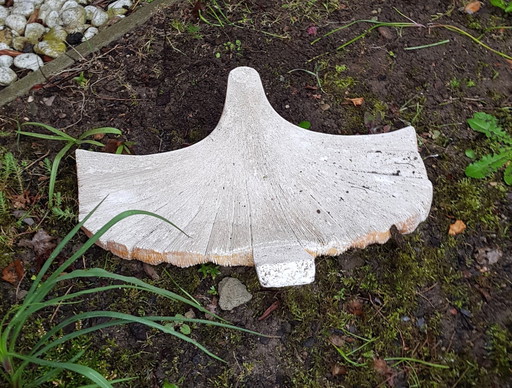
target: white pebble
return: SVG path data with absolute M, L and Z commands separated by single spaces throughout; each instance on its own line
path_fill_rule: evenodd
M 83 42 L 88 40 L 90 39 L 97 34 L 99 30 L 95 27 L 89 27 L 84 33 L 84 35 L 82 39 Z
M 21 35 L 23 34 L 26 24 L 26 19 L 24 16 L 20 15 L 9 15 L 5 20 L 5 25 L 15 32 Z
M 19 2 L 12 7 L 11 14 L 16 14 L 21 15 L 25 17 L 28 17 L 34 12 L 35 8 L 34 4 L 30 2 Z
M 0 86 L 6 86 L 10 84 L 16 80 L 17 76 L 15 72 L 9 68 L 5 67 L 0 67 Z
M 74 0 L 67 0 L 62 6 L 60 10 L 61 12 L 65 10 L 65 9 L 77 7 L 80 5 Z
M 86 15 L 86 19 L 91 21 L 91 23 L 94 27 L 98 27 L 104 24 L 108 21 L 108 13 L 99 8 L 94 6 L 87 6 L 86 8 L 85 6 Z
M 0 43 L 0 50 L 7 50 L 11 49 L 11 47 L 5 43 L 1 42 L 3 43 Z
M 49 12 L 44 20 L 46 25 L 51 28 L 62 25 L 62 21 L 59 15 L 58 11 L 53 10 Z
M 0 5 L 0 19 L 6 19 L 10 12 L 9 9 L 5 8 L 4 6 Z
M 83 30 L 85 22 L 85 11 L 83 7 L 77 6 L 78 7 L 68 8 L 62 11 L 60 15 L 62 20 L 62 24 L 66 31 L 69 33 Z
M 108 9 L 113 9 L 130 8 L 132 5 L 132 1 L 130 0 L 118 0 L 108 5 Z
M 14 58 L 14 66 L 21 69 L 29 69 L 34 71 L 39 69 L 39 68 L 43 66 L 43 62 L 42 60 L 38 55 L 30 53 L 26 53 L 24 54 L 18 55 L 18 56 Z
M 0 67 L 11 67 L 13 63 L 13 59 L 11 56 L 5 55 L 1 55 L 0 58 Z
M 45 32 L 46 31 L 45 27 L 41 24 L 37 23 L 30 23 L 26 25 L 25 32 L 25 37 L 34 44 L 40 39 Z

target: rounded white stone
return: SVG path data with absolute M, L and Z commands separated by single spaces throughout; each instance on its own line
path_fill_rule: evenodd
M 0 43 L 0 50 L 6 50 L 11 49 L 11 47 L 5 43 Z
M 132 5 L 133 4 L 131 0 L 118 0 L 108 5 L 108 9 L 113 9 L 130 8 Z
M 13 38 L 12 45 L 13 48 L 18 51 L 23 51 L 25 47 L 25 45 L 29 42 L 27 38 L 23 36 L 21 36 Z
M 95 9 L 90 20 L 93 27 L 99 27 L 103 25 L 107 22 L 109 18 L 107 12 L 104 11 L 96 7 L 94 7 Z
M 52 28 L 43 36 L 43 39 L 48 40 L 56 40 L 65 41 L 68 34 L 67 33 L 62 26 L 56 26 Z
M 61 12 L 65 10 L 65 9 L 79 7 L 79 4 L 74 0 L 67 0 L 62 6 L 60 10 Z
M 6 86 L 10 84 L 16 80 L 17 76 L 15 72 L 9 68 L 5 67 L 0 67 L 0 86 Z
M 80 6 L 75 6 L 77 7 L 68 8 L 62 11 L 60 15 L 62 20 L 62 24 L 66 31 L 71 32 L 75 32 L 81 30 L 83 30 L 85 22 L 85 12 L 84 8 Z
M 41 24 L 37 23 L 30 23 L 26 25 L 25 32 L 25 37 L 35 44 L 42 36 L 45 32 L 46 31 L 45 27 Z
M 33 71 L 37 70 L 44 65 L 42 59 L 38 55 L 31 53 L 25 53 L 18 56 L 14 58 L 14 66 L 21 69 L 29 69 Z
M 5 18 L 5 25 L 8 26 L 12 30 L 16 32 L 21 35 L 23 34 L 26 24 L 26 19 L 24 16 L 15 14 L 13 15 L 11 14 Z
M 47 7 L 53 10 L 60 10 L 65 2 L 67 1 L 65 0 L 46 0 L 44 3 Z
M 0 19 L 4 19 L 5 20 L 10 13 L 9 9 L 1 5 L 0 6 Z
M 84 33 L 84 35 L 82 39 L 83 42 L 88 40 L 90 39 L 98 33 L 98 28 L 94 27 L 89 27 Z
M 49 12 L 44 20 L 46 25 L 51 28 L 62 25 L 62 21 L 59 15 L 58 11 L 53 10 Z
M 1 55 L 0 58 L 0 67 L 11 67 L 13 63 L 13 59 L 11 56 L 5 55 Z
M 16 14 L 21 15 L 25 17 L 29 17 L 34 11 L 35 10 L 35 6 L 33 3 L 29 2 L 20 2 L 18 3 L 17 3 L 12 7 L 11 14 Z

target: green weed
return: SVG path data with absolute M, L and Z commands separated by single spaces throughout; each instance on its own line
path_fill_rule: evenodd
M 495 172 L 502 167 L 506 165 L 504 173 L 504 180 L 507 185 L 512 185 L 512 137 L 500 127 L 497 118 L 489 114 L 481 112 L 476 112 L 472 118 L 467 120 L 468 123 L 473 130 L 485 134 L 487 138 L 491 140 L 491 146 L 494 150 L 494 154 L 488 154 L 471 164 L 465 169 L 465 174 L 469 177 L 479 179 L 487 177 Z
M 59 255 L 97 208 L 99 204 L 85 219 L 73 228 L 58 245 L 47 260 L 34 280 L 27 294 L 20 305 L 13 306 L 2 319 L 0 325 L 0 378 L 12 388 L 27 388 L 40 386 L 54 380 L 63 371 L 76 373 L 90 380 L 98 386 L 104 388 L 111 388 L 114 382 L 126 381 L 131 379 L 120 379 L 110 381 L 94 369 L 76 362 L 84 355 L 86 349 L 82 348 L 65 360 L 46 359 L 45 355 L 71 340 L 84 337 L 101 329 L 133 323 L 138 323 L 171 335 L 194 345 L 213 358 L 223 361 L 200 344 L 186 335 L 188 324 L 204 324 L 254 333 L 244 329 L 236 327 L 224 322 L 188 318 L 181 316 L 139 316 L 112 311 L 92 311 L 76 314 L 62 321 L 47 331 L 43 330 L 36 344 L 28 349 L 22 349 L 18 344 L 20 339 L 27 335 L 33 335 L 32 331 L 27 329 L 36 313 L 48 307 L 54 307 L 63 304 L 77 303 L 84 296 L 96 294 L 115 289 L 127 289 L 146 292 L 176 302 L 181 302 L 215 318 L 222 320 L 204 308 L 195 301 L 157 287 L 133 277 L 122 276 L 99 268 L 83 269 L 69 271 L 69 267 L 77 260 L 106 232 L 117 223 L 128 217 L 135 215 L 148 215 L 159 219 L 177 228 L 174 224 L 162 217 L 146 211 L 132 210 L 121 213 L 109 221 L 80 248 L 63 263 L 50 274 L 49 270 Z M 101 286 L 65 294 L 61 296 L 54 296 L 55 289 L 64 282 L 76 282 L 83 278 L 99 278 L 105 280 L 113 280 L 115 284 Z M 28 382 L 25 377 L 31 366 L 37 366 L 40 375 Z M 108 319 L 92 326 L 83 325 L 83 321 L 96 318 Z M 75 331 L 62 335 L 62 329 L 71 325 L 75 326 Z M 179 331 L 174 329 L 179 326 Z
M 29 122 L 18 125 L 17 134 L 41 139 L 50 140 L 61 141 L 65 143 L 64 147 L 58 152 L 53 161 L 50 176 L 48 196 L 48 206 L 51 210 L 55 199 L 54 196 L 55 184 L 60 163 L 62 159 L 73 146 L 79 147 L 83 144 L 88 144 L 103 147 L 103 144 L 95 140 L 89 140 L 86 138 L 99 134 L 111 134 L 120 135 L 122 134 L 119 129 L 108 127 L 97 128 L 86 131 L 77 138 L 71 136 L 60 130 L 45 124 L 34 122 Z M 41 127 L 54 134 L 50 135 L 21 131 L 21 126 L 32 126 Z
M 504 0 L 490 0 L 490 1 L 492 5 L 501 9 L 505 12 L 508 13 L 512 13 L 512 2 Z

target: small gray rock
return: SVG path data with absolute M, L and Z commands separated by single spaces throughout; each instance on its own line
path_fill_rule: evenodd
M 0 5 L 0 19 L 6 19 L 10 12 L 8 11 L 10 10 L 4 7 L 5 6 Z
M 78 32 L 82 32 L 85 28 L 85 12 L 84 8 L 80 6 L 68 8 L 62 11 L 60 15 L 64 29 L 69 33 Z
M 41 24 L 37 23 L 30 23 L 26 25 L 25 33 L 25 37 L 33 44 L 35 44 L 43 35 L 46 31 L 45 27 Z
M 26 23 L 26 19 L 25 17 L 21 15 L 11 14 L 5 18 L 5 25 L 10 28 L 17 33 L 22 36 L 25 29 Z
M 245 286 L 236 278 L 226 277 L 220 281 L 218 286 L 219 298 L 219 305 L 222 310 L 227 310 L 229 311 L 241 305 L 246 303 L 252 299 L 252 295 L 248 292 Z
M 12 42 L 12 46 L 15 50 L 19 51 L 23 51 L 27 43 L 29 43 L 29 41 L 26 37 L 22 36 L 17 36 L 19 37 L 14 37 Z
M 7 67 L 7 68 L 11 67 L 13 63 L 13 59 L 11 56 L 5 55 L 1 55 L 0 58 L 0 67 Z
M 11 14 L 16 14 L 21 15 L 25 17 L 28 17 L 34 12 L 35 8 L 34 4 L 30 2 L 18 2 L 12 7 Z
M 58 12 L 54 10 L 51 10 L 46 16 L 44 20 L 46 25 L 50 28 L 52 28 L 63 25 L 62 24 L 62 20 Z
M 17 76 L 15 72 L 9 68 L 5 67 L 0 67 L 0 86 L 6 86 L 10 84 L 16 80 Z
M 85 32 L 83 37 L 82 40 L 84 42 L 90 39 L 96 35 L 99 31 L 98 28 L 94 27 L 89 27 Z
M 21 69 L 29 69 L 35 71 L 39 69 L 44 64 L 42 60 L 38 55 L 30 53 L 25 53 L 18 56 L 14 58 L 14 66 Z

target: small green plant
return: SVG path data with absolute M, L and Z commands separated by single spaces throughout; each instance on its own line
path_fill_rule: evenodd
M 212 285 L 208 291 L 206 292 L 210 295 L 218 295 L 218 291 L 216 290 L 215 286 Z
M 307 121 L 302 121 L 298 123 L 298 126 L 305 129 L 310 129 L 311 127 L 311 122 Z
M 511 1 L 499 0 L 490 0 L 491 4 L 496 7 L 501 8 L 504 12 L 508 13 L 512 13 L 512 3 Z
M 105 127 L 93 129 L 83 132 L 77 139 L 60 130 L 45 124 L 34 122 L 25 122 L 18 126 L 17 134 L 41 139 L 50 140 L 61 141 L 65 143 L 64 147 L 58 152 L 53 161 L 50 174 L 48 197 L 48 207 L 52 209 L 54 201 L 54 194 L 56 179 L 60 163 L 62 159 L 72 147 L 76 146 L 78 147 L 84 144 L 88 144 L 103 147 L 103 144 L 95 140 L 86 139 L 98 134 L 109 134 L 122 135 L 121 131 L 118 129 L 110 127 Z M 54 134 L 52 135 L 21 131 L 21 126 L 32 126 L 41 127 Z
M 504 172 L 504 180 L 507 185 L 512 185 L 512 137 L 500 127 L 497 118 L 489 114 L 482 112 L 476 112 L 472 118 L 467 120 L 471 128 L 477 132 L 484 133 L 487 137 L 492 142 L 491 147 L 495 150 L 493 154 L 488 154 L 471 164 L 465 169 L 465 173 L 468 177 L 480 179 L 487 177 L 502 167 L 507 165 Z M 475 155 L 469 149 L 466 154 Z
M 460 80 L 456 78 L 452 78 L 449 82 L 449 86 L 453 89 L 456 89 L 460 87 L 461 86 L 461 82 Z
M 219 266 L 211 263 L 207 263 L 209 264 L 201 264 L 200 268 L 197 270 L 202 274 L 202 278 L 204 279 L 209 276 L 214 280 L 221 272 L 220 271 Z
M 85 352 L 84 348 L 67 360 L 48 360 L 44 358 L 46 354 L 70 340 L 88 335 L 103 328 L 138 323 L 174 336 L 195 346 L 213 358 L 224 361 L 184 333 L 188 324 L 204 324 L 252 332 L 229 324 L 203 307 L 193 300 L 154 286 L 134 277 L 119 275 L 100 268 L 82 269 L 70 271 L 69 267 L 84 254 L 105 233 L 116 224 L 126 218 L 135 215 L 145 215 L 157 218 L 181 230 L 174 224 L 162 217 L 148 211 L 132 210 L 123 212 L 111 219 L 79 249 L 51 273 L 50 268 L 63 249 L 100 205 L 98 205 L 85 219 L 74 227 L 57 246 L 34 279 L 32 284 L 22 303 L 11 308 L 0 322 L 0 381 L 13 388 L 28 388 L 40 386 L 53 381 L 58 374 L 65 370 L 80 374 L 102 388 L 112 388 L 112 383 L 130 380 L 125 378 L 110 382 L 93 368 L 76 363 Z M 57 306 L 63 303 L 72 303 L 85 296 L 120 288 L 130 289 L 147 292 L 175 301 L 179 301 L 222 321 L 216 321 L 188 318 L 181 316 L 138 316 L 112 311 L 91 311 L 75 314 L 59 323 L 50 329 L 29 349 L 21 349 L 17 341 L 26 334 L 27 323 L 34 319 L 34 314 L 43 309 Z M 105 285 L 56 296 L 55 291 L 63 282 L 75 281 L 81 278 L 99 278 L 105 280 L 113 280 L 115 284 Z M 72 326 L 85 320 L 98 318 L 108 319 L 95 325 L 78 325 L 76 330 L 67 334 L 62 333 L 63 328 Z M 27 371 L 33 373 L 32 365 L 38 366 L 40 375 L 27 382 L 26 377 Z M 180 332 L 174 329 L 175 325 L 180 325 Z
M 86 78 L 83 71 L 82 71 L 79 76 L 73 78 L 73 82 L 74 80 L 81 88 L 85 88 L 87 87 L 89 83 L 89 79 Z

